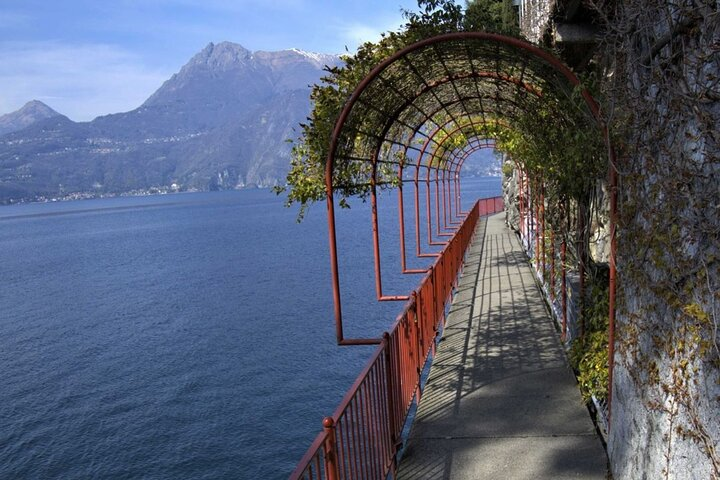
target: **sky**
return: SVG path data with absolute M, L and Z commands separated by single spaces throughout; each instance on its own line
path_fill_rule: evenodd
M 405 22 L 400 9 L 418 10 L 416 0 L 21 0 L 0 0 L 0 115 L 17 110 L 30 100 L 39 100 L 75 121 L 88 121 L 100 115 L 135 109 L 192 57 L 210 42 L 233 41 L 253 51 L 262 50 L 272 51 L 294 48 L 321 53 L 345 53 L 346 46 L 352 53 L 362 41 L 378 39 L 381 32 L 396 29 Z

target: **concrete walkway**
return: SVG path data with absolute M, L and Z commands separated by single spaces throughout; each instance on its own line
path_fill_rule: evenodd
M 500 213 L 479 224 L 433 365 L 398 473 L 398 479 L 606 479 L 607 458 L 563 353 L 558 336 L 547 312 L 527 260 L 516 237 L 503 223 L 504 215 Z

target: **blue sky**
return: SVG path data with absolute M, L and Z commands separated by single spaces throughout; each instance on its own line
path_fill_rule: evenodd
M 398 28 L 403 22 L 401 8 L 417 10 L 416 0 L 52 0 L 0 0 L 0 115 L 16 110 L 29 100 L 40 100 L 76 121 L 87 121 L 99 115 L 131 110 L 138 106 L 193 55 L 210 42 L 233 41 L 251 50 L 278 50 L 294 48 L 323 53 L 342 53 L 347 46 L 352 52 L 361 41 L 378 39 L 380 32 Z

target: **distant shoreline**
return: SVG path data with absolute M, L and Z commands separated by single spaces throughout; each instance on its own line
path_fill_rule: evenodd
M 131 197 L 156 196 L 185 193 L 196 193 L 220 191 L 238 191 L 262 189 L 270 190 L 273 186 L 266 186 L 251 185 L 230 189 L 219 189 L 215 190 L 207 189 L 189 188 L 185 189 L 168 186 L 131 190 L 126 192 L 114 193 L 75 192 L 60 196 L 54 197 L 38 196 L 31 198 L 12 199 L 0 201 L 0 206 L 6 206 L 21 205 L 43 203 L 53 203 L 108 198 Z M 474 178 L 502 177 L 502 173 L 493 171 L 483 175 L 474 175 L 462 177 L 467 179 Z
M 31 199 L 24 198 L 20 199 L 11 199 L 0 202 L 0 206 L 5 206 L 22 205 L 44 203 L 54 203 L 84 200 L 111 198 L 157 196 L 188 193 L 204 193 L 218 191 L 237 191 L 263 189 L 269 189 L 273 187 L 257 186 L 250 186 L 232 189 L 226 189 L 210 190 L 190 188 L 191 189 L 173 189 L 169 187 L 154 187 L 149 189 L 133 190 L 127 192 L 115 193 L 105 193 L 75 192 L 62 196 L 54 197 L 38 196 Z

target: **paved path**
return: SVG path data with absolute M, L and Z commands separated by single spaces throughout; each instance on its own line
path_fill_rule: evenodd
M 598 479 L 606 479 L 606 454 L 585 407 L 532 273 L 518 240 L 504 224 L 501 213 L 481 222 L 468 255 L 465 267 L 429 377 L 398 474 L 399 479 Z

